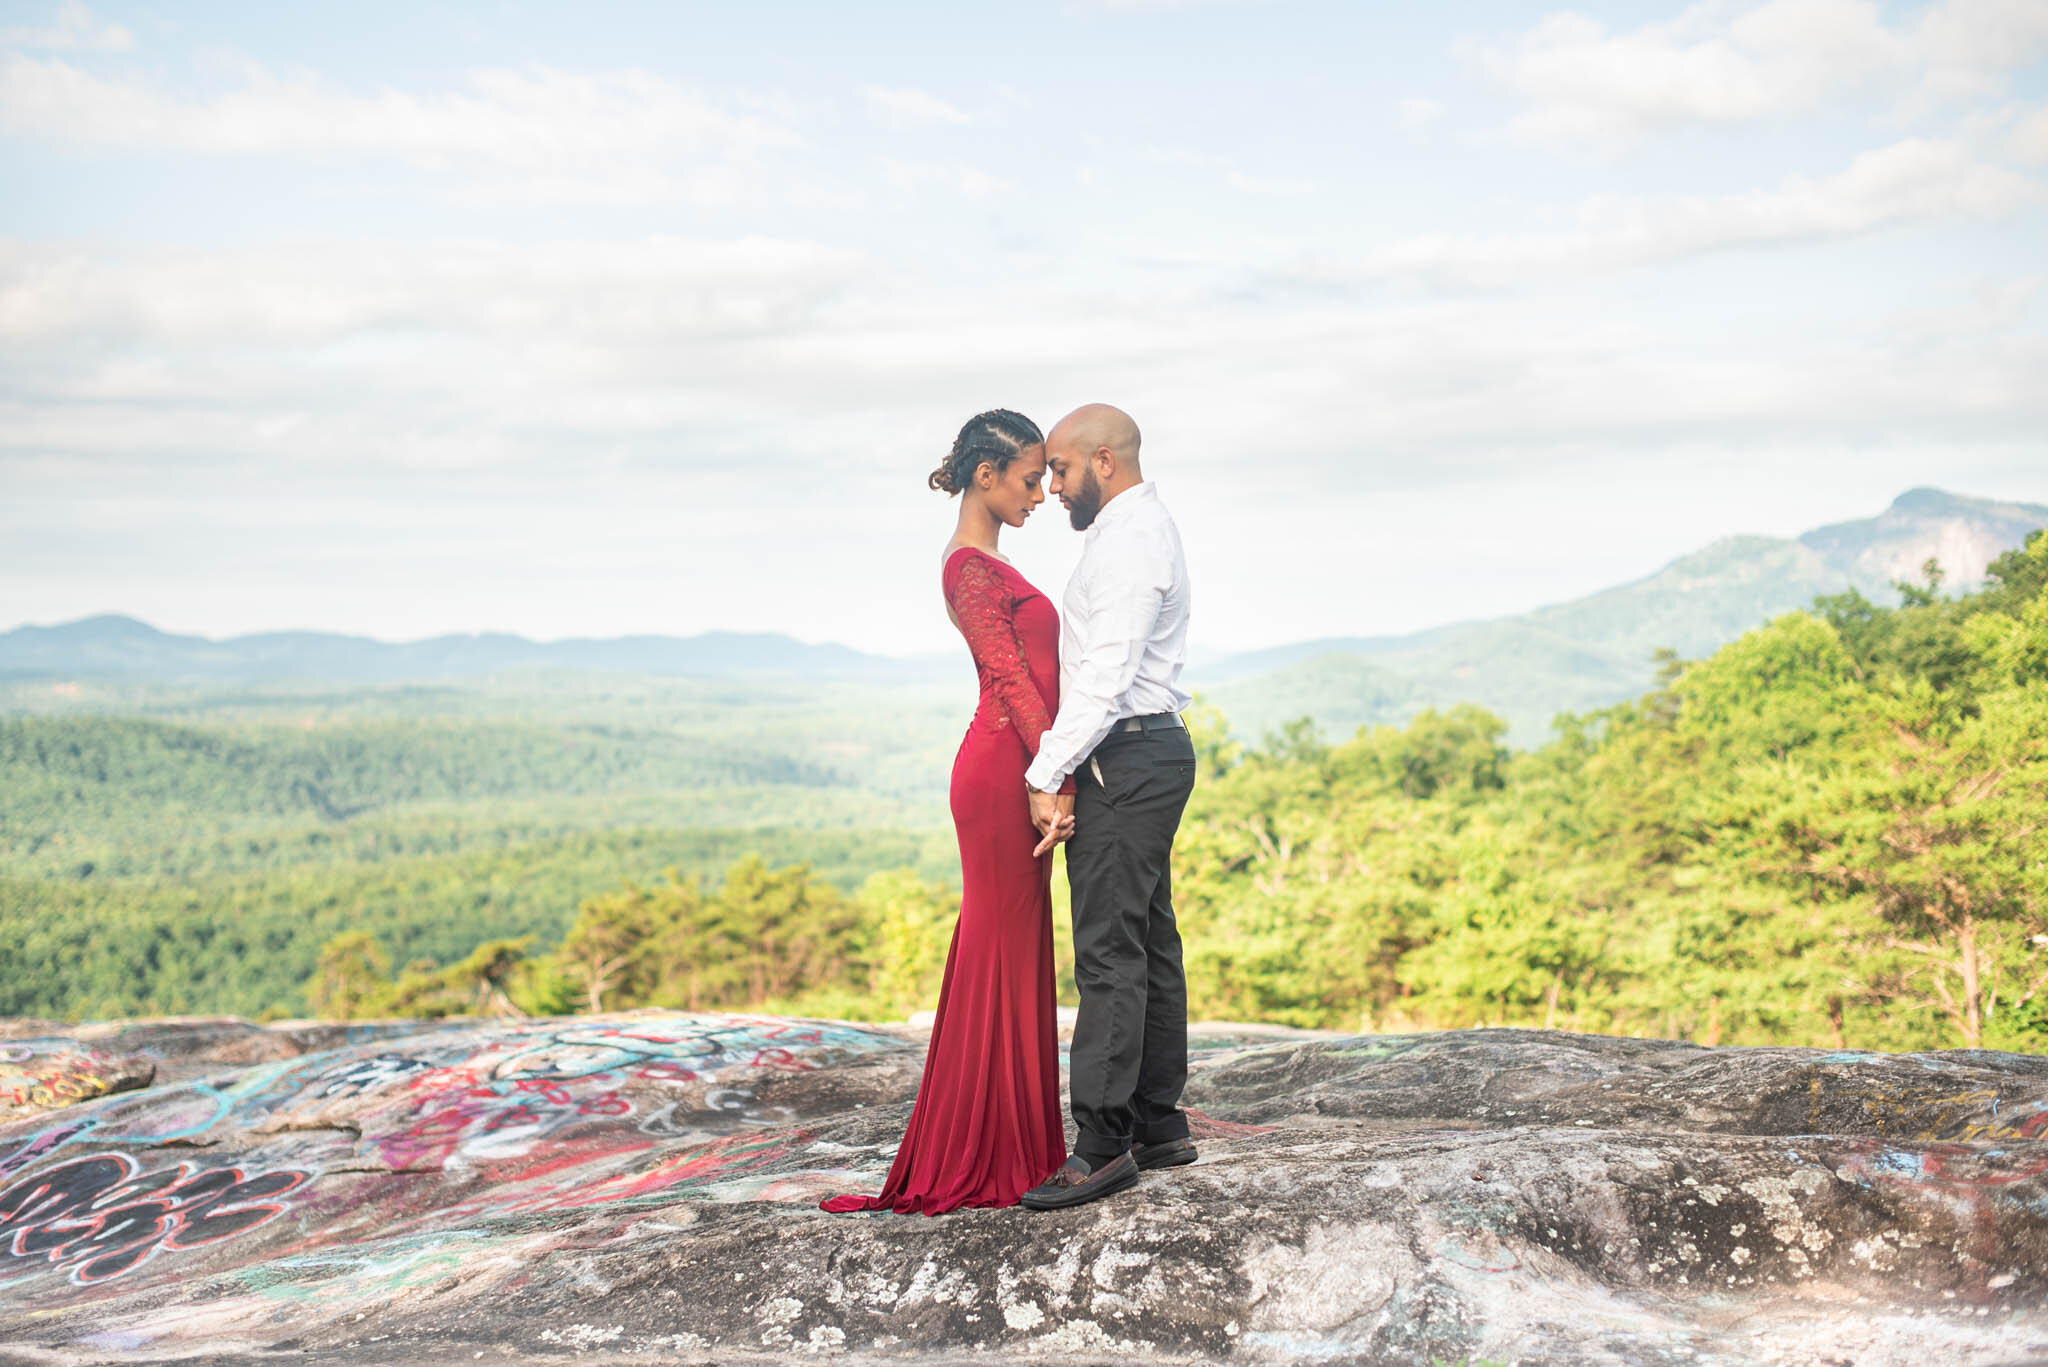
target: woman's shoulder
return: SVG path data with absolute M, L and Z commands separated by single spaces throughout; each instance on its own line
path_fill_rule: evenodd
M 949 586 L 963 578 L 992 576 L 1005 582 L 1021 582 L 1021 575 L 1008 560 L 981 547 L 970 545 L 950 546 L 942 564 L 942 580 Z
M 1035 586 L 1008 560 L 976 546 L 962 546 L 949 551 L 942 572 L 942 584 L 949 599 L 964 585 L 971 589 L 977 586 L 997 591 L 1009 602 L 1020 603 L 1040 595 Z

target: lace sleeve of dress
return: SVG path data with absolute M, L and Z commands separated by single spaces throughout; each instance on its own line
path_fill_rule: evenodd
M 1034 755 L 1052 719 L 1027 667 L 1026 653 L 1015 627 L 1015 595 L 988 559 L 973 552 L 960 555 L 948 571 L 947 600 L 977 663 L 988 671 L 999 699 L 1023 742 Z

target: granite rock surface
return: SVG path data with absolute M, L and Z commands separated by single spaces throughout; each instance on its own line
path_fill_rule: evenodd
M 1727 1048 L 1513 1030 L 1340 1037 L 1249 1027 L 1198 1027 L 1188 1099 L 1203 1159 L 1110 1200 L 1060 1214 L 984 1209 L 937 1218 L 819 1213 L 820 1196 L 877 1189 L 907 1117 L 923 1060 L 920 1031 L 779 1018 L 635 1013 L 545 1020 L 266 1027 L 235 1021 L 140 1022 L 65 1033 L 16 1023 L 0 1029 L 0 1363 L 905 1362 L 1189 1363 L 2015 1364 L 2048 1358 L 2048 1059 L 1980 1051 L 1911 1055 Z

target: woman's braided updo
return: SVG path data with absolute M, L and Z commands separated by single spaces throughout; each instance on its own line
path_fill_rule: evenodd
M 997 409 L 982 413 L 969 420 L 960 431 L 949 454 L 929 478 L 929 488 L 953 495 L 965 489 L 982 463 L 990 463 L 999 476 L 1026 448 L 1043 445 L 1044 438 L 1037 426 L 1024 416 L 1011 410 Z

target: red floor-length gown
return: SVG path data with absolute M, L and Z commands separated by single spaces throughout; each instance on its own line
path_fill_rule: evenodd
M 963 895 L 917 1101 L 907 1130 L 880 1196 L 833 1196 L 820 1204 L 828 1212 L 887 1210 L 935 1215 L 963 1207 L 1009 1207 L 1066 1161 L 1059 1089 L 1049 859 L 1032 855 L 1039 837 L 1030 820 L 1024 774 L 1057 710 L 1059 622 L 1055 608 L 1014 567 L 973 547 L 951 554 L 942 573 L 946 600 L 979 668 L 980 702 L 951 772 L 951 803 L 962 861 Z

